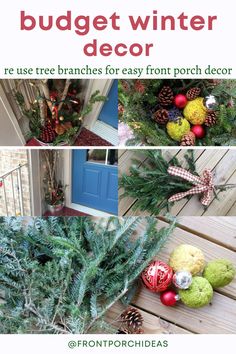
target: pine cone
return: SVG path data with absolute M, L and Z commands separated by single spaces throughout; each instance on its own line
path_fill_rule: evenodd
M 167 123 L 169 119 L 168 111 L 165 109 L 158 109 L 153 115 L 152 117 L 154 121 L 158 123 L 159 124 L 163 125 L 167 124 Z
M 126 80 L 122 79 L 121 81 L 120 79 L 121 85 L 122 87 L 125 92 L 129 92 L 130 90 L 130 83 Z
M 42 130 L 40 137 L 39 136 L 40 140 L 41 140 L 46 143 L 50 143 L 51 142 L 55 139 L 56 135 L 56 134 L 52 127 L 50 123 L 47 123 L 43 129 Z
M 117 330 L 116 334 L 132 334 L 132 330 L 131 332 L 129 329 L 122 327 L 121 327 Z
M 134 88 L 136 92 L 143 94 L 145 91 L 145 85 L 143 84 L 141 80 L 136 80 L 135 83 Z
M 190 132 L 187 133 L 182 137 L 180 145 L 183 146 L 194 146 L 195 144 L 196 137 L 195 137 L 194 133 L 190 131 Z
M 120 315 L 122 322 L 128 326 L 128 328 L 131 328 L 136 331 L 137 330 L 142 327 L 143 322 L 143 318 L 141 314 L 136 308 L 132 307 L 129 307 Z
M 207 114 L 206 120 L 205 120 L 204 124 L 208 127 L 210 127 L 216 124 L 217 120 L 217 117 L 215 112 L 213 111 L 209 111 Z
M 163 86 L 163 87 L 159 93 L 158 97 L 160 105 L 164 107 L 170 106 L 173 102 L 174 97 L 172 89 L 168 86 Z
M 186 94 L 186 98 L 190 101 L 195 99 L 200 95 L 201 89 L 197 87 L 192 87 L 194 88 L 190 88 L 187 92 Z

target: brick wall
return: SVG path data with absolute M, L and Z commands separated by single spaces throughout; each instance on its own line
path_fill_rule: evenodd
M 8 215 L 21 215 L 20 211 L 19 198 L 19 182 L 17 178 L 17 171 L 12 174 L 12 180 L 10 175 L 2 182 L 5 184 L 0 187 L 0 215 L 7 215 L 5 206 L 4 197 L 4 187 L 5 185 L 6 197 L 7 201 Z M 24 150 L 2 150 L 0 153 L 0 177 L 4 174 L 12 169 L 17 167 L 21 164 L 26 163 L 28 159 L 27 156 L 27 152 Z M 22 190 L 24 211 L 24 215 L 31 215 L 30 198 L 30 185 L 28 168 L 29 167 L 25 166 L 21 168 Z M 15 200 L 14 204 L 13 191 L 14 189 Z M 12 186 L 12 181 L 13 183 L 13 189 Z

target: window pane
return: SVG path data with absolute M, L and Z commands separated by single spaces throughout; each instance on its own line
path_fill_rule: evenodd
M 96 163 L 105 164 L 106 158 L 106 150 L 104 149 L 89 149 L 87 155 L 87 161 L 89 162 Z
M 118 151 L 117 149 L 115 150 L 109 150 L 108 157 L 108 164 L 111 165 L 118 165 Z

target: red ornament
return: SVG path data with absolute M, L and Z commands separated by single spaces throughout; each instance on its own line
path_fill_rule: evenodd
M 0 189 L 3 185 L 3 182 L 4 181 L 0 180 Z
M 194 125 L 193 127 L 192 125 L 191 131 L 194 133 L 195 137 L 200 139 L 204 137 L 205 135 L 205 131 L 203 127 L 201 126 L 203 125 Z
M 179 94 L 175 96 L 174 101 L 175 106 L 181 109 L 185 107 L 188 101 L 185 95 L 181 94 Z
M 177 295 L 176 292 L 172 290 L 168 290 L 160 294 L 160 299 L 163 305 L 168 306 L 174 306 L 179 299 L 178 293 Z
M 144 284 L 150 291 L 156 292 L 160 292 L 166 290 L 171 283 L 173 275 L 173 271 L 171 267 L 165 263 L 161 261 L 153 261 L 143 272 L 141 276 Z

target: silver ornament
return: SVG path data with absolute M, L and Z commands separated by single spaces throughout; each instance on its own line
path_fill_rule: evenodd
M 217 108 L 218 104 L 217 100 L 216 100 L 215 96 L 211 95 L 210 95 L 206 97 L 204 101 L 204 103 L 207 109 L 210 110 L 215 110 Z
M 184 270 L 182 271 L 177 271 L 174 275 L 172 281 L 175 286 L 180 289 L 188 289 L 190 286 L 192 282 L 192 276 L 190 272 Z

